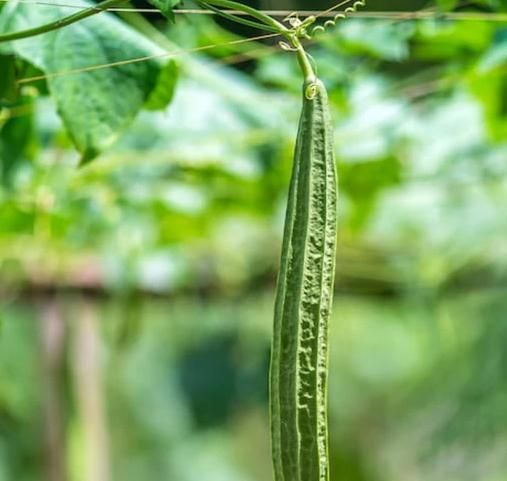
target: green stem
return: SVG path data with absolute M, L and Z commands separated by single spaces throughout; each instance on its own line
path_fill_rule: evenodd
M 259 21 L 260 23 L 246 21 L 249 25 L 258 28 L 264 28 L 269 31 L 283 35 L 289 40 L 295 49 L 299 63 L 305 77 L 305 81 L 310 82 L 314 81 L 316 77 L 313 67 L 304 48 L 301 43 L 298 35 L 273 18 L 249 6 L 230 0 L 198 0 L 198 4 L 224 8 L 243 12 Z M 23 39 L 47 33 L 67 26 L 106 10 L 127 0 L 103 0 L 102 2 L 73 14 L 50 23 L 33 28 L 11 33 L 0 34 L 0 43 Z M 237 18 L 224 12 L 230 20 L 239 21 Z
M 214 5 L 218 7 L 234 10 L 240 11 L 245 13 L 258 20 L 262 23 L 268 26 L 274 28 L 278 32 L 282 34 L 286 34 L 290 31 L 284 25 L 273 18 L 253 8 L 248 6 L 241 3 L 236 2 L 232 0 L 206 0 L 206 3 Z
M 267 31 L 273 33 L 279 33 L 279 30 L 267 25 L 263 23 L 256 22 L 238 17 L 221 10 L 206 1 L 197 0 L 197 3 L 204 8 L 214 11 L 218 15 L 231 21 L 252 27 L 261 30 Z
M 310 83 L 316 81 L 316 74 L 308 56 L 296 33 L 271 17 L 249 6 L 230 0 L 198 0 L 198 4 L 206 4 L 219 7 L 243 12 L 258 20 L 275 31 L 286 37 L 295 49 L 299 63 L 306 81 Z M 231 15 L 227 17 L 232 20 L 239 21 Z
M 0 35 L 0 43 L 18 40 L 39 35 L 59 29 L 106 10 L 109 8 L 125 1 L 126 0 L 104 0 L 96 5 L 82 10 L 69 16 L 60 19 L 53 22 L 29 29 Z
M 314 83 L 317 77 L 315 71 L 306 51 L 305 50 L 298 37 L 294 35 L 290 39 L 296 51 L 297 58 L 301 69 L 305 78 L 305 82 L 310 83 Z

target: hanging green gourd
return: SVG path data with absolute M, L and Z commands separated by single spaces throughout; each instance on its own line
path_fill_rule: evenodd
M 333 142 L 333 128 L 326 88 L 316 75 L 301 40 L 314 34 L 321 32 L 365 4 L 365 0 L 360 0 L 321 26 L 314 26 L 318 17 L 310 17 L 301 22 L 295 14 L 288 17 L 289 28 L 258 11 L 231 0 L 198 0 L 200 4 L 230 19 L 234 19 L 231 13 L 222 12 L 216 7 L 236 9 L 251 16 L 254 20 L 240 20 L 245 24 L 284 36 L 287 41 L 279 43 L 283 49 L 296 52 L 304 77 L 302 110 L 297 138 L 289 192 L 280 269 L 277 285 L 270 371 L 270 416 L 272 449 L 275 481 L 329 481 L 327 398 L 328 360 L 328 332 L 334 289 L 337 219 L 338 187 Z M 348 1 L 344 1 L 323 13 L 331 13 Z
M 337 196 L 337 181 L 333 142 L 333 131 L 326 89 L 322 82 L 316 78 L 307 56 L 297 38 L 291 42 L 296 51 L 305 76 L 302 111 L 297 138 L 287 210 L 280 272 L 277 287 L 270 378 L 270 403 L 272 443 L 275 481 L 324 481 L 328 479 L 327 392 L 328 352 L 328 325 L 333 296 L 336 242 Z
M 294 34 L 288 37 L 289 43 L 282 43 L 283 49 L 296 51 L 305 79 L 303 90 L 303 104 L 297 137 L 288 201 L 279 277 L 277 284 L 270 375 L 270 418 L 275 481 L 327 481 L 329 477 L 327 399 L 328 363 L 328 332 L 334 289 L 337 219 L 338 188 L 333 141 L 334 133 L 326 88 L 316 76 L 308 57 L 300 41 L 300 37 L 307 37 L 307 28 L 317 20 L 313 16 L 302 22 L 291 16 L 290 21 Z M 364 4 L 362 0 L 322 26 L 314 27 L 312 33 L 320 32 Z
M 327 406 L 328 339 L 328 325 L 333 295 L 336 242 L 337 184 L 333 146 L 333 133 L 326 90 L 320 81 L 311 79 L 305 83 L 303 105 L 296 148 L 287 211 L 280 273 L 277 287 L 270 381 L 271 426 L 275 477 L 276 481 L 325 481 L 328 477 Z

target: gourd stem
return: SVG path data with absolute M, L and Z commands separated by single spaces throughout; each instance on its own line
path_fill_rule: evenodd
M 0 43 L 18 40 L 39 35 L 59 29 L 99 13 L 127 0 L 105 0 L 95 5 L 84 9 L 78 12 L 50 23 L 45 24 L 34 28 L 19 31 L 0 35 Z
M 295 49 L 299 64 L 305 78 L 305 82 L 310 83 L 314 82 L 317 78 L 314 68 L 307 53 L 304 48 L 301 42 L 297 36 L 291 36 L 290 39 Z
M 306 82 L 315 82 L 316 76 L 312 64 L 297 34 L 292 30 L 285 27 L 284 25 L 273 18 L 253 8 L 233 0 L 197 0 L 199 4 L 203 5 L 220 7 L 243 12 L 258 20 L 275 31 L 286 37 L 290 42 L 294 48 Z M 232 15 L 228 16 L 229 19 L 239 21 L 239 19 L 235 19 Z
M 241 3 L 236 2 L 232 0 L 206 0 L 206 3 L 219 7 L 243 12 L 258 20 L 264 24 L 273 28 L 278 32 L 282 34 L 288 34 L 289 30 L 284 25 L 273 18 L 253 8 L 248 6 Z

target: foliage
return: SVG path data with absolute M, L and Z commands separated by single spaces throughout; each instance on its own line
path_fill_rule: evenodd
M 223 45 L 255 32 L 231 30 L 229 23 L 179 15 L 175 24 L 157 20 L 158 31 L 135 15 L 101 14 L 56 33 L 10 45 L 0 56 L 0 152 L 2 183 L 0 191 L 0 285 L 3 305 L 0 324 L 0 479 L 40 480 L 43 466 L 41 388 L 35 319 L 41 311 L 27 293 L 55 288 L 111 294 L 111 300 L 93 303 L 103 321 L 100 331 L 115 479 L 266 480 L 270 474 L 266 409 L 266 375 L 272 304 L 271 292 L 275 276 L 294 137 L 300 105 L 300 83 L 293 57 L 270 43 Z M 350 19 L 309 47 L 328 89 L 334 113 L 341 195 L 336 312 L 332 330 L 331 403 L 331 458 L 340 481 L 425 480 L 439 481 L 498 480 L 505 478 L 505 319 L 507 167 L 506 68 L 507 48 L 505 22 L 448 21 L 438 17 L 432 20 L 402 21 Z M 209 45 L 222 44 L 206 54 L 181 54 L 176 61 L 158 60 L 14 86 L 13 80 L 87 65 Z M 70 372 L 74 349 L 68 346 L 64 385 L 71 468 L 82 464 L 83 428 Z M 56 10 L 20 5 L 2 9 L 1 20 L 30 25 L 54 18 Z M 463 8 L 453 1 L 438 2 L 439 8 L 494 12 L 506 11 L 503 1 L 487 0 Z M 60 298 L 72 329 L 83 307 L 73 296 Z M 71 44 L 93 32 L 89 58 L 68 52 Z M 375 9 L 421 8 L 424 2 L 378 2 Z M 165 300 L 135 297 L 142 294 L 172 296 Z M 82 157 L 95 162 L 76 168 Z M 46 46 L 58 43 L 56 54 Z
M 150 288 L 161 289 L 205 283 L 232 286 L 273 270 L 298 108 L 299 83 L 293 59 L 266 46 L 238 47 L 239 60 L 249 61 L 249 49 L 261 58 L 254 64 L 257 82 L 230 68 L 220 68 L 197 56 L 183 56 L 179 61 L 182 73 L 176 96 L 167 114 L 144 112 L 116 143 L 88 168 L 75 170 L 77 160 L 50 103 L 28 85 L 22 88 L 23 94 L 11 109 L 25 114 L 3 122 L 2 152 L 15 148 L 16 152 L 3 154 L 4 183 L 11 188 L 3 193 L 4 259 L 20 266 L 13 271 L 33 279 L 33 268 L 38 265 L 48 278 L 72 277 L 82 263 L 95 258 L 101 284 L 140 282 L 151 276 Z M 505 265 L 495 246 L 505 231 L 501 206 L 505 193 L 504 142 L 502 38 L 502 24 L 481 22 L 387 22 L 358 19 L 344 24 L 312 50 L 334 104 L 342 191 L 342 243 L 364 252 L 358 267 L 342 247 L 344 277 L 361 278 L 370 261 L 368 246 L 375 246 L 389 285 L 435 286 L 487 270 L 496 279 L 504 275 Z M 235 36 L 208 23 L 198 22 L 194 30 L 183 18 L 168 31 L 183 48 L 230 41 Z M 110 133 L 126 119 L 117 115 L 125 107 L 132 116 L 143 95 L 139 89 L 136 101 L 120 96 L 102 96 L 104 106 L 84 102 L 79 109 L 97 109 L 99 132 Z M 219 234 L 239 219 L 249 234 Z M 145 274 L 152 259 L 163 259 L 160 277 Z M 231 244 L 241 245 L 246 255 L 236 261 L 230 258 Z M 207 277 L 192 259 L 204 258 L 209 267 Z M 98 115 L 111 102 L 118 108 L 116 115 Z M 85 136 L 103 143 L 108 136 L 94 135 L 92 130 Z M 82 114 L 75 117 L 75 125 L 84 127 Z M 168 67 L 168 84 L 174 79 L 173 67 Z M 263 256 L 257 253 L 260 240 L 266 247 Z M 235 55 L 233 45 L 220 54 Z M 102 75 L 115 75 L 116 69 L 106 69 Z M 32 236 L 34 225 L 45 226 Z M 58 80 L 74 83 L 72 75 Z M 161 98 L 170 99 L 170 87 Z M 25 142 L 8 141 L 14 135 Z M 31 252 L 29 262 L 23 253 Z
M 39 37 L 34 37 L 13 42 L 8 50 L 29 62 L 47 75 L 47 86 L 65 126 L 77 149 L 82 153 L 84 162 L 90 159 L 115 141 L 117 136 L 133 119 L 147 100 L 157 108 L 163 109 L 171 99 L 171 91 L 165 98 L 160 96 L 161 88 L 156 92 L 159 97 L 155 105 L 149 97 L 156 87 L 159 74 L 164 84 L 172 85 L 174 76 L 174 67 L 164 71 L 159 58 L 133 64 L 120 65 L 113 68 L 89 71 L 85 74 L 76 74 L 75 70 L 101 64 L 160 54 L 164 51 L 111 15 L 100 15 Z M 57 20 L 65 15 L 65 7 L 41 9 L 22 4 L 15 5 L 5 7 L 0 18 L 0 30 L 7 31 L 21 30 Z M 68 75 L 58 75 L 63 72 Z

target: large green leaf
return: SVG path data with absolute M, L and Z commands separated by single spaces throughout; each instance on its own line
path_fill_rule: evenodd
M 12 42 L 11 46 L 16 53 L 49 75 L 47 82 L 51 94 L 56 102 L 58 110 L 70 135 L 85 161 L 91 159 L 114 142 L 118 135 L 134 118 L 156 87 L 159 75 L 164 82 L 175 82 L 168 75 L 168 70 L 163 70 L 163 62 L 158 58 L 128 64 L 76 73 L 77 70 L 136 58 L 164 54 L 160 48 L 108 13 L 102 13 L 67 27 L 33 38 Z M 65 16 L 68 12 L 64 8 L 36 9 L 24 4 L 13 4 L 4 9 L 0 16 L 0 31 L 15 31 L 40 25 Z M 156 106 L 162 108 L 160 101 Z

